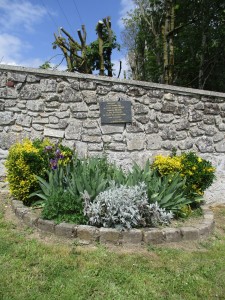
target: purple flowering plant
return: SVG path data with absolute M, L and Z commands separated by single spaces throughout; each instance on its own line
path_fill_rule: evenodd
M 60 165 L 64 165 L 68 164 L 71 160 L 73 155 L 73 151 L 69 148 L 59 143 L 54 144 L 56 145 L 49 145 L 45 146 L 44 151 L 45 155 L 47 155 L 49 161 L 49 165 L 52 170 L 56 170 L 59 164 Z

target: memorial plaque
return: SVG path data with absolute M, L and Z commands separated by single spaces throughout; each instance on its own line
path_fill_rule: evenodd
M 121 123 L 130 123 L 132 122 L 131 105 L 131 101 L 122 100 L 120 101 L 109 101 L 103 102 L 105 101 L 100 102 L 100 110 L 101 122 L 102 124 Z

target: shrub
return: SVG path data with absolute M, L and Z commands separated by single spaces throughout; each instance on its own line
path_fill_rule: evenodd
M 191 152 L 180 155 L 182 158 L 182 170 L 181 175 L 186 177 L 186 181 L 187 191 L 190 195 L 203 195 L 205 190 L 212 184 L 214 179 L 215 179 L 215 169 L 210 162 L 197 156 L 195 153 Z
M 149 226 L 161 224 L 168 224 L 172 217 L 173 216 L 171 212 L 167 213 L 164 209 L 159 208 L 158 204 L 148 204 L 148 199 L 146 191 L 146 186 L 144 182 L 142 182 L 137 185 L 131 187 L 123 186 L 113 186 L 98 195 L 92 203 L 86 200 L 84 212 L 89 219 L 89 224 L 97 226 L 122 228 L 129 228 L 143 226 Z
M 9 150 L 9 154 L 6 161 L 5 165 L 7 170 L 7 177 L 11 194 L 19 200 L 23 201 L 26 204 L 30 204 L 31 199 L 28 199 L 29 194 L 38 188 L 38 183 L 35 174 L 42 175 L 43 177 L 46 166 L 42 153 L 40 149 L 36 148 L 30 140 L 26 139 L 21 143 L 17 143 L 12 146 Z
M 19 200 L 23 201 L 25 204 L 30 205 L 35 199 L 28 196 L 39 188 L 38 181 L 36 175 L 40 176 L 45 178 L 46 174 L 46 170 L 48 170 L 50 166 L 49 158 L 50 159 L 49 153 L 46 150 L 47 146 L 48 148 L 55 149 L 56 146 L 51 143 L 47 139 L 42 141 L 36 140 L 33 142 L 28 139 L 26 139 L 20 143 L 14 144 L 9 150 L 9 154 L 6 160 L 5 164 L 7 172 L 7 181 L 8 179 L 11 194 Z M 52 156 L 55 155 L 53 149 L 52 151 Z M 58 145 L 59 149 L 64 146 Z M 66 147 L 67 152 L 69 148 Z M 60 159 L 63 160 L 63 157 Z
M 160 155 L 156 156 L 152 164 L 152 168 L 158 171 L 161 176 L 169 174 L 174 174 L 177 172 L 186 179 L 186 187 L 185 192 L 187 196 L 194 202 L 202 198 L 197 196 L 203 196 L 205 190 L 211 185 L 215 177 L 215 169 L 210 162 L 198 156 L 193 152 L 188 153 L 183 153 L 177 157 L 177 155 L 173 156 L 166 156 Z

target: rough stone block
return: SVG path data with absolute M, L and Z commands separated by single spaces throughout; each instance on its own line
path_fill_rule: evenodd
M 148 106 L 146 106 L 143 104 L 136 104 L 134 109 L 135 115 L 139 115 L 146 114 L 150 111 L 149 110 Z
M 172 103 L 164 102 L 162 108 L 161 107 L 161 112 L 168 113 L 174 113 L 177 107 L 176 105 Z
M 63 130 L 59 130 L 48 128 L 44 128 L 44 136 L 59 138 L 63 138 L 64 136 L 65 131 Z
M 166 242 L 179 242 L 181 239 L 181 233 L 179 229 L 173 228 L 166 228 L 164 229 L 163 230 L 163 234 Z
M 31 227 L 36 227 L 37 225 L 38 219 L 39 218 L 30 212 L 27 213 L 23 215 L 23 220 L 25 224 Z
M 99 136 L 82 135 L 82 140 L 83 142 L 96 143 L 101 143 L 102 141 L 101 137 Z
M 136 229 L 130 229 L 132 230 L 127 230 L 122 232 L 122 239 L 123 243 L 134 244 L 141 244 L 143 236 L 143 234 L 142 230 Z
M 16 122 L 17 125 L 25 126 L 26 127 L 30 127 L 31 123 L 32 120 L 30 116 L 20 115 L 18 115 Z
M 40 117 L 36 117 L 38 118 L 34 118 L 32 122 L 32 124 L 48 124 L 48 122 L 49 122 L 47 117 L 42 117 L 44 118 Z
M 80 81 L 80 89 L 85 90 L 96 90 L 96 82 L 88 81 Z
M 88 151 L 102 151 L 103 149 L 103 143 L 98 144 L 92 143 L 88 144 L 88 148 L 87 146 Z
M 41 219 L 38 219 L 37 223 L 37 227 L 41 230 L 49 232 L 54 233 L 55 229 L 55 225 L 54 221 L 46 220 L 44 220 L 40 218 Z
M 125 151 L 126 147 L 127 146 L 123 143 L 113 143 L 113 142 L 109 144 L 105 147 L 109 150 L 116 151 Z
M 2 102 L 0 102 L 0 111 L 4 111 L 5 108 L 5 104 Z
M 23 99 L 31 100 L 38 99 L 40 96 L 41 95 L 40 86 L 36 84 L 28 84 L 30 85 L 25 85 L 22 89 L 20 93 L 20 98 Z
M 182 227 L 181 229 L 180 227 L 181 235 L 183 240 L 195 240 L 199 238 L 199 230 L 197 228 L 191 227 Z
M 33 111 L 37 112 L 38 111 L 42 111 L 40 112 L 44 111 L 44 105 L 43 101 L 35 100 L 31 100 L 29 101 L 28 101 L 26 105 L 27 109 Z
M 65 131 L 65 137 L 66 139 L 70 139 L 79 140 L 81 136 L 82 121 L 76 120 L 71 120 L 69 124 Z
M 75 112 L 77 113 L 72 113 L 72 117 L 74 117 L 76 119 L 87 119 L 88 113 L 86 112 Z
M 184 140 L 186 141 L 182 141 L 178 144 L 178 148 L 182 150 L 187 150 L 192 148 L 193 146 L 193 142 L 192 141 Z
M 216 152 L 223 153 L 225 152 L 225 141 L 223 141 L 219 142 L 219 143 L 215 145 Z M 214 139 L 215 141 L 215 138 Z
M 211 232 L 214 230 L 215 225 L 215 221 L 214 220 L 210 220 L 204 219 L 204 220 L 201 224 L 207 227 L 210 233 Z
M 89 111 L 88 116 L 90 118 L 94 118 L 92 119 L 96 118 L 99 118 L 100 116 L 100 112 L 96 110 L 97 111 Z
M 21 73 L 9 72 L 8 75 L 8 80 L 10 80 L 18 82 L 24 82 L 26 80 L 27 74 L 23 73 L 25 74 Z
M 103 135 L 104 134 L 109 134 L 118 133 L 122 133 L 124 130 L 124 125 L 102 125 L 101 127 Z
M 21 208 L 25 208 L 25 207 L 22 202 L 23 201 L 16 200 L 12 200 L 11 204 L 12 206 L 13 211 L 15 212 L 16 208 L 20 207 Z
M 82 102 L 83 103 L 79 103 L 73 104 L 71 105 L 70 108 L 72 112 L 88 112 L 88 107 L 86 103 Z
M 169 123 L 173 121 L 174 119 L 174 115 L 172 114 L 158 114 L 157 116 L 157 120 L 161 123 Z
M 204 220 L 209 220 L 210 221 L 214 220 L 214 217 L 213 212 L 209 211 L 205 212 L 204 213 Z
M 145 145 L 145 135 L 140 133 L 139 132 L 138 136 L 136 136 L 133 134 L 131 134 L 127 135 L 127 150 L 133 151 L 134 150 L 143 150 Z
M 65 87 L 61 96 L 60 101 L 64 103 L 71 102 L 82 102 L 83 98 L 82 94 L 69 87 Z
M 116 84 L 112 86 L 112 91 L 119 92 L 124 92 L 124 94 L 127 90 L 127 86 L 125 85 L 120 84 Z
M 56 92 L 57 84 L 56 80 L 52 79 L 41 79 L 40 84 L 42 92 Z
M 218 115 L 220 113 L 220 109 L 218 104 L 210 103 L 205 103 L 204 110 L 204 114 Z
M 211 138 L 207 137 L 203 137 L 205 136 L 201 137 L 201 138 L 197 140 L 196 145 L 198 148 L 200 152 L 204 153 L 209 152 L 207 153 L 212 153 L 214 151 L 213 140 Z
M 98 128 L 98 122 L 95 120 L 86 120 L 85 122 L 84 120 L 83 127 L 89 129 L 94 129 Z
M 29 209 L 30 208 L 27 208 L 23 206 L 24 207 L 16 207 L 15 210 L 15 215 L 21 219 L 22 219 L 24 214 L 28 213 Z
M 71 224 L 63 222 L 64 223 L 61 223 L 55 226 L 55 233 L 57 236 L 61 236 L 69 238 L 73 238 L 76 237 L 77 233 L 77 229 L 75 225 L 73 224 Z
M 15 119 L 14 120 L 14 116 L 13 112 L 9 112 L 5 111 L 4 112 L 0 112 L 0 125 L 8 125 L 13 124 Z
M 198 229 L 199 233 L 199 237 L 208 236 L 210 232 L 209 228 L 210 227 L 206 225 L 208 224 L 203 224 L 201 223 L 195 227 Z
M 161 149 L 162 143 L 162 139 L 160 135 L 156 134 L 150 134 L 152 135 L 147 135 L 147 150 L 157 150 Z
M 143 239 L 145 244 L 159 244 L 164 242 L 164 236 L 162 230 L 158 229 L 146 229 L 148 230 L 144 230 L 143 235 L 144 233 Z
M 144 132 L 143 126 L 142 125 L 137 123 L 132 123 L 134 124 L 128 124 L 126 125 L 126 129 L 127 133 L 135 133 Z
M 100 243 L 108 243 L 115 244 L 117 245 L 121 243 L 121 232 L 119 230 L 111 228 L 100 228 L 99 232 L 100 234 Z
M 99 237 L 99 232 L 98 228 L 97 228 L 93 226 L 83 225 L 79 225 L 77 228 L 77 238 L 82 241 L 84 241 L 93 242 L 98 241 Z
M 192 122 L 199 122 L 201 121 L 203 117 L 202 113 L 195 110 L 193 110 L 189 112 L 189 121 Z
M 165 93 L 163 99 L 164 97 L 164 100 L 170 101 L 174 101 L 175 99 L 175 95 L 170 93 Z

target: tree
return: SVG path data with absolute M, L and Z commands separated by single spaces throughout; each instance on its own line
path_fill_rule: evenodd
M 221 91 L 225 91 L 224 75 L 225 71 L 224 46 L 225 48 L 224 39 L 225 27 L 224 23 L 225 11 L 225 4 L 223 0 L 212 1 L 208 0 L 191 0 L 187 1 L 177 0 L 134 0 L 136 8 L 128 17 L 125 21 L 124 42 L 128 49 L 129 57 L 132 57 L 131 67 L 133 78 L 136 79 L 171 84 L 175 84 L 194 87 L 204 89 L 212 89 Z M 218 71 L 222 68 L 223 72 Z M 220 76 L 221 80 L 217 81 Z
M 77 72 L 89 74 L 93 73 L 93 71 L 98 70 L 100 75 L 105 75 L 105 70 L 108 76 L 112 76 L 112 65 L 111 58 L 112 50 L 116 48 L 119 49 L 119 44 L 116 43 L 116 37 L 111 28 L 111 21 L 110 16 L 99 21 L 96 27 L 96 32 L 98 36 L 98 39 L 88 45 L 87 46 L 86 39 L 87 35 L 85 25 L 82 25 L 82 30 L 79 29 L 77 32 L 80 41 L 78 43 L 65 29 L 61 28 L 60 29 L 58 34 L 54 34 L 55 38 L 53 45 L 53 49 L 60 48 L 66 60 L 67 66 L 68 71 L 73 72 Z

